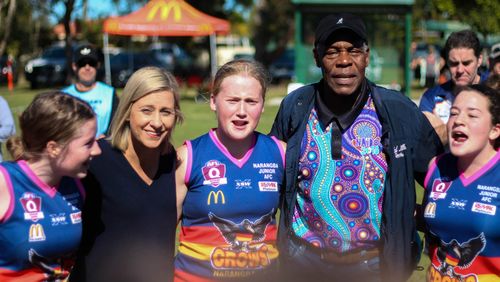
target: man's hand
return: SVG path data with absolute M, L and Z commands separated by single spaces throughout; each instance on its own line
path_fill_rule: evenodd
M 439 117 L 432 113 L 424 111 L 423 113 L 427 118 L 439 137 L 443 145 L 447 145 L 448 141 L 448 137 L 446 125 Z

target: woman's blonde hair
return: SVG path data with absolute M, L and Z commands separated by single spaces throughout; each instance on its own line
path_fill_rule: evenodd
M 128 121 L 133 103 L 145 96 L 149 94 L 161 91 L 168 91 L 172 93 L 174 97 L 174 106 L 176 123 L 182 122 L 183 118 L 180 108 L 180 97 L 178 84 L 173 75 L 164 69 L 157 67 L 145 67 L 136 71 L 127 82 L 122 94 L 115 114 L 111 123 L 109 140 L 110 138 L 112 146 L 124 151 L 128 148 L 128 138 L 131 133 L 130 126 Z M 169 145 L 168 150 L 172 147 L 168 138 L 166 141 Z
M 265 96 L 268 86 L 270 82 L 270 78 L 269 74 L 265 68 L 260 62 L 240 59 L 238 60 L 234 60 L 227 63 L 220 67 L 215 76 L 213 84 L 212 95 L 215 96 L 221 91 L 221 85 L 223 80 L 227 77 L 232 75 L 245 74 L 256 79 L 260 84 L 262 88 L 262 97 L 265 101 Z
M 19 124 L 21 131 L 21 136 L 14 136 L 8 139 L 6 146 L 13 159 L 18 160 L 39 160 L 49 141 L 54 141 L 63 146 L 67 144 L 75 135 L 78 129 L 86 122 L 95 118 L 95 114 L 90 105 L 80 99 L 59 91 L 54 91 L 38 94 L 23 112 L 19 118 Z

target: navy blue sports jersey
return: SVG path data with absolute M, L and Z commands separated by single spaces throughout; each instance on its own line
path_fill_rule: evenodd
M 276 262 L 278 251 L 276 247 L 276 237 L 277 231 L 275 216 L 278 207 L 280 190 L 283 178 L 284 156 L 283 148 L 277 139 L 259 133 L 255 134 L 255 144 L 242 159 L 235 159 L 219 141 L 213 130 L 208 133 L 192 141 L 186 141 L 188 152 L 187 168 L 185 181 L 188 191 L 184 202 L 179 251 L 175 261 L 175 281 L 205 281 L 205 279 L 233 279 L 251 276 L 267 269 Z
M 487 164 L 473 175 L 466 177 L 457 170 L 457 158 L 450 154 L 440 155 L 435 163 L 431 165 L 425 181 L 427 203 L 425 208 L 424 215 L 431 236 L 430 249 L 431 265 L 428 271 L 432 281 L 482 281 L 499 281 L 500 277 L 500 172 L 500 152 L 497 153 L 494 158 Z
M 76 251 L 80 243 L 82 226 L 81 221 L 81 208 L 83 204 L 83 187 L 79 181 L 65 176 L 57 187 L 50 187 L 39 179 L 23 160 L 16 162 L 3 162 L 0 166 L 0 171 L 6 180 L 11 200 L 6 215 L 0 221 L 0 281 L 12 279 L 18 281 L 51 281 L 66 278 L 74 262 Z

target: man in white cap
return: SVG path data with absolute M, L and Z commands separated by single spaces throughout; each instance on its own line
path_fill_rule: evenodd
M 118 98 L 114 88 L 102 82 L 97 81 L 97 71 L 100 65 L 98 52 L 94 46 L 86 44 L 79 47 L 74 54 L 72 67 L 76 77 L 75 83 L 63 89 L 64 92 L 82 99 L 90 104 L 97 116 L 97 128 L 96 137 L 102 137 L 107 134 L 111 120 L 118 103 Z
M 496 43 L 498 44 L 493 45 L 489 56 L 489 63 L 490 75 L 500 75 L 500 43 Z

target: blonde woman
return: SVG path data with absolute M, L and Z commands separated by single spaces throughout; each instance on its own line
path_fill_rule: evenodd
M 182 120 L 179 103 L 179 92 L 177 83 L 171 74 L 157 67 L 145 67 L 135 72 L 125 86 L 115 115 L 111 124 L 109 140 L 98 140 L 104 154 L 92 162 L 88 177 L 83 181 L 88 194 L 88 200 L 84 210 L 84 231 L 82 247 L 71 281 L 168 281 L 172 279 L 172 272 L 175 240 L 176 218 L 175 168 L 176 156 L 170 141 L 175 125 Z

